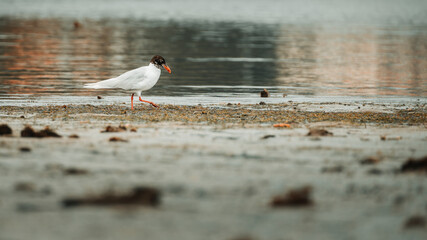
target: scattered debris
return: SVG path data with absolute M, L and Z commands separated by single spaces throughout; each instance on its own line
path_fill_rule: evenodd
M 80 137 L 76 134 L 73 134 L 68 137 L 70 138 L 78 138 Z
M 112 137 L 108 140 L 111 142 L 128 142 L 128 140 L 118 137 Z
M 422 172 L 427 173 L 427 156 L 417 159 L 410 158 L 405 162 L 402 165 L 400 171 L 403 172 Z
M 97 99 L 102 99 L 102 97 L 101 96 L 97 96 Z
M 264 90 L 260 92 L 260 96 L 263 97 L 269 97 L 269 91 L 268 93 L 267 89 L 262 89 Z
M 31 152 L 31 148 L 27 147 L 21 147 L 18 149 L 22 152 Z
M 266 103 L 262 101 L 258 103 L 260 104 L 258 105 L 266 105 Z
M 405 221 L 404 226 L 405 229 L 418 228 L 423 228 L 427 226 L 425 217 L 420 215 L 417 215 L 410 217 Z
M 72 168 L 69 168 L 63 169 L 63 173 L 66 175 L 85 175 L 89 173 L 89 171 L 85 169 L 70 167 Z
M 78 28 L 82 27 L 82 24 L 79 22 L 78 21 L 74 21 L 73 23 L 74 29 L 78 29 Z
M 55 132 L 50 129 L 49 127 L 45 127 L 45 129 L 38 132 L 40 138 L 41 137 L 55 137 L 60 138 L 61 136 Z
M 51 137 L 55 137 L 60 138 L 61 136 L 55 132 L 51 130 L 48 126 L 43 130 L 41 130 L 37 132 L 30 126 L 26 126 L 21 132 L 21 137 L 34 137 L 38 138 Z
M 274 124 L 273 127 L 280 128 L 291 128 L 291 125 L 286 123 L 280 123 L 278 124 Z
M 232 106 L 234 104 L 230 103 L 227 103 L 227 106 Z
M 26 126 L 21 132 L 21 137 L 36 137 L 36 133 L 33 128 L 29 127 L 31 126 Z
M 334 134 L 324 129 L 310 129 L 310 130 L 307 135 L 308 136 L 331 136 Z
M 402 137 L 400 136 L 395 136 L 387 137 L 386 135 L 382 135 L 381 137 L 380 135 L 380 139 L 383 141 L 389 140 L 393 140 L 397 141 L 402 139 Z
M 131 127 L 130 132 L 137 132 L 137 128 L 132 128 Z
M 286 194 L 282 195 L 274 196 L 270 203 L 271 208 L 272 207 L 298 207 L 309 206 L 313 204 L 313 202 L 311 198 L 312 187 L 310 186 L 304 186 L 302 187 L 289 190 Z
M 287 97 L 287 94 L 283 94 L 282 97 Z
M 324 173 L 339 173 L 343 172 L 344 168 L 343 166 L 333 166 L 331 167 L 326 167 L 322 168 L 321 172 Z
M 20 182 L 16 184 L 15 183 L 14 190 L 18 192 L 34 192 L 36 189 L 36 187 L 34 183 L 28 182 Z
M 106 128 L 103 132 L 102 130 L 101 133 L 110 132 L 122 132 L 127 130 L 127 128 L 125 126 L 121 125 L 117 126 L 119 127 L 107 126 Z
M 159 190 L 151 187 L 135 187 L 131 192 L 122 194 L 117 194 L 110 191 L 103 194 L 99 196 L 92 197 L 72 198 L 67 198 L 62 201 L 63 207 L 75 207 L 87 205 L 102 206 L 112 206 L 119 205 L 117 206 L 126 205 L 137 205 L 155 207 L 159 205 L 161 199 L 161 195 Z
M 7 124 L 3 124 L 1 125 L 0 126 L 0 136 L 7 135 L 12 135 L 12 130 Z
M 262 139 L 274 138 L 276 136 L 274 135 L 266 135 L 261 138 Z
M 375 164 L 379 163 L 382 159 L 378 157 L 374 156 L 370 156 L 370 157 L 364 159 L 360 161 L 360 164 L 365 165 Z

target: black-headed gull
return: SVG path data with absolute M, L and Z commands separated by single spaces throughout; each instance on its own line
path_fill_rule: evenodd
M 83 87 L 88 88 L 100 89 L 107 88 L 119 88 L 133 91 L 131 98 L 131 108 L 133 111 L 133 100 L 134 94 L 138 95 L 140 101 L 148 103 L 155 107 L 159 107 L 152 102 L 141 99 L 141 92 L 151 89 L 157 82 L 160 76 L 161 72 L 161 67 L 165 68 L 171 74 L 171 69 L 167 66 L 164 58 L 158 55 L 152 57 L 148 66 L 144 66 L 124 73 L 117 77 L 105 80 L 95 83 L 87 84 Z

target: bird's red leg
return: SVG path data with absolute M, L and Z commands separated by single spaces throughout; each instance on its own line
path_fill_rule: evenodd
M 134 110 L 133 105 L 133 101 L 134 93 L 132 93 L 131 98 L 131 110 Z
M 149 101 L 143 100 L 142 99 L 140 95 L 139 100 L 143 102 L 150 103 L 152 106 L 157 107 L 159 106 L 154 103 Z

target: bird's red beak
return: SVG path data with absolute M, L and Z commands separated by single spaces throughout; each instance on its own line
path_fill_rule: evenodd
M 171 74 L 171 69 L 165 64 L 161 65 Z

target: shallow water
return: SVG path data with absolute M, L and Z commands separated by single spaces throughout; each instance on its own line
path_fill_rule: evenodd
M 393 1 L 389 4 L 381 0 L 361 7 L 356 4 L 334 5 L 333 12 L 328 6 L 336 1 L 327 1 L 329 5 L 312 0 L 307 8 L 299 11 L 291 11 L 303 6 L 292 2 L 288 4 L 273 2 L 269 4 L 245 3 L 243 7 L 230 10 L 226 0 L 218 2 L 216 8 L 208 1 L 167 2 L 168 8 L 161 8 L 156 4 L 127 1 L 122 5 L 104 0 L 98 9 L 95 4 L 82 8 L 83 1 L 9 1 L 10 4 L 1 3 L 0 17 L 0 99 L 24 99 L 31 97 L 64 96 L 91 96 L 102 95 L 127 96 L 127 92 L 112 90 L 90 91 L 82 88 L 82 84 L 103 80 L 148 63 L 152 55 L 159 54 L 165 57 L 174 74 L 163 73 L 157 86 L 142 95 L 161 97 L 188 96 L 200 99 L 222 97 L 258 98 L 260 89 L 266 88 L 274 95 L 376 97 L 427 97 L 427 23 L 426 4 L 421 1 L 412 1 L 416 6 L 408 7 L 401 1 Z M 371 7 L 383 9 L 375 13 Z M 231 1 L 236 6 L 243 1 Z M 134 10 L 135 5 L 142 11 Z

